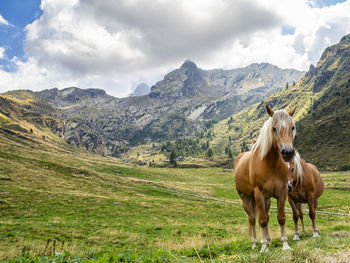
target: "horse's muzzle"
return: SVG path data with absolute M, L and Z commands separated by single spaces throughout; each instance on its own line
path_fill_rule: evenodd
M 293 148 L 289 148 L 291 149 L 284 149 L 281 151 L 282 157 L 285 162 L 287 162 L 291 161 L 294 156 L 295 152 Z

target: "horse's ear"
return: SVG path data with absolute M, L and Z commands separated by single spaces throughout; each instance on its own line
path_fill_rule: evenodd
M 271 109 L 270 108 L 266 103 L 266 110 L 269 116 L 272 117 L 274 115 L 274 111 Z
M 296 108 L 296 106 L 293 110 L 289 111 L 289 115 L 292 117 L 294 115 Z

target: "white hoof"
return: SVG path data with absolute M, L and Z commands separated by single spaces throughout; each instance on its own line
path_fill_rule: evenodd
M 293 241 L 300 241 L 300 239 L 299 235 L 295 234 L 293 238 Z
M 262 244 L 262 246 L 260 252 L 261 253 L 265 253 L 269 251 L 267 245 L 266 244 Z
M 319 232 L 314 232 L 313 235 L 314 238 L 317 238 L 321 236 L 317 233 Z
M 287 242 L 285 242 L 284 241 L 283 246 L 282 250 L 284 251 L 285 250 L 290 250 L 291 249 Z
M 257 243 L 253 243 L 252 245 L 252 249 L 255 249 L 257 245 Z

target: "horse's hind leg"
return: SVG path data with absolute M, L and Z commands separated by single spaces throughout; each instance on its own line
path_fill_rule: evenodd
M 299 241 L 300 239 L 298 228 L 298 208 L 297 210 L 298 203 L 297 203 L 290 197 L 288 197 L 289 202 L 292 209 L 293 214 L 293 218 L 295 229 L 295 234 L 293 238 L 294 241 Z
M 308 201 L 309 209 L 309 215 L 312 222 L 312 225 L 313 237 L 319 237 L 318 230 L 315 223 L 316 215 L 315 208 L 316 210 L 317 204 L 317 200 L 315 200 L 313 196 L 311 196 Z
M 302 203 L 297 203 L 297 208 L 299 213 L 299 217 L 301 222 L 302 232 L 305 233 L 305 229 L 303 219 Z
M 257 242 L 255 224 L 255 205 L 254 198 L 246 196 L 245 195 L 242 199 L 243 207 L 248 216 L 249 226 L 249 234 L 251 235 L 252 241 L 252 249 L 253 249 L 257 246 Z

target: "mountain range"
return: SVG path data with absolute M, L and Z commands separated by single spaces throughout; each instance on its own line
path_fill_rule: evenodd
M 239 111 L 245 107 L 261 100 L 266 96 L 282 89 L 289 83 L 297 80 L 305 73 L 291 69 L 281 69 L 268 63 L 253 64 L 243 68 L 228 70 L 217 69 L 211 70 L 201 70 L 193 61 L 187 60 L 179 68 L 167 74 L 163 79 L 152 86 L 149 94 L 141 96 L 132 96 L 124 98 L 115 98 L 98 89 L 83 89 L 72 87 L 61 90 L 56 88 L 37 92 L 25 91 L 43 103 L 47 103 L 51 108 L 50 116 L 62 122 L 62 135 L 69 144 L 102 154 L 116 156 L 133 146 L 153 142 L 158 142 L 186 136 L 192 136 L 198 131 Z M 16 90 L 3 94 L 16 96 Z

